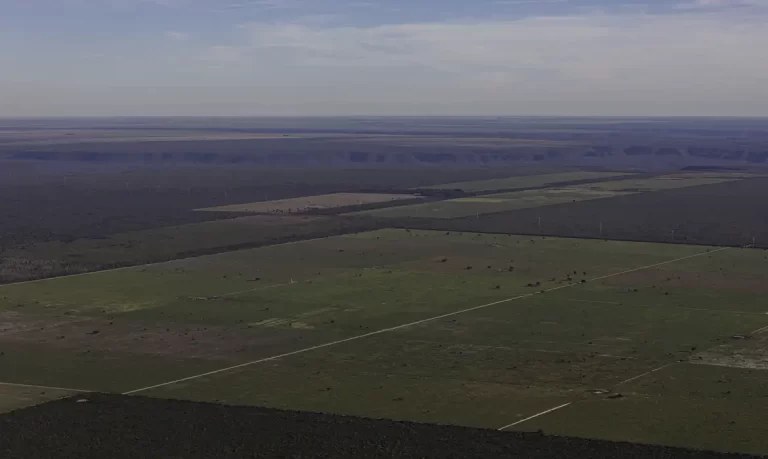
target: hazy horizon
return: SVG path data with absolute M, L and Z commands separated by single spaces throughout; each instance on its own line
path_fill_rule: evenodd
M 768 0 L 479 0 L 470 4 L 456 0 L 392 0 L 385 3 L 355 0 L 28 0 L 20 2 L 6 0 L 0 20 L 0 57 L 4 70 L 0 78 L 1 117 L 268 116 L 453 116 L 768 117 L 768 64 L 763 56 L 768 40 Z

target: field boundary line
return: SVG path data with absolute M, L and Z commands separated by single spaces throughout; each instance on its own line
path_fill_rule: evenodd
M 588 303 L 603 304 L 618 305 L 622 305 L 622 303 L 618 302 L 605 301 L 591 300 L 571 299 L 567 300 L 573 302 Z
M 473 307 L 468 308 L 399 325 L 331 342 L 305 348 L 290 352 L 255 360 L 188 377 L 149 386 L 122 393 L 128 395 L 205 377 L 230 371 L 265 362 L 271 361 L 290 356 L 295 355 L 374 336 L 462 314 L 546 293 L 576 286 L 582 283 L 574 282 L 538 292 L 527 293 Z M 592 282 L 625 274 L 668 264 L 714 253 L 728 249 L 726 247 L 715 250 L 710 250 L 674 259 L 652 264 L 594 278 L 587 282 Z
M 672 362 L 648 371 L 639 375 L 629 378 L 614 385 L 614 387 L 628 383 L 639 379 L 643 377 L 647 376 L 675 365 L 680 362 Z
M 24 384 L 14 383 L 0 382 L 0 386 L 15 387 L 24 388 L 39 389 L 43 389 L 64 391 L 82 393 L 88 393 L 94 391 L 88 390 L 78 389 L 50 386 L 38 385 Z
M 502 427 L 497 429 L 498 431 L 502 431 L 506 429 L 536 418 L 572 405 L 575 402 L 570 402 L 563 404 L 536 414 L 515 422 Z

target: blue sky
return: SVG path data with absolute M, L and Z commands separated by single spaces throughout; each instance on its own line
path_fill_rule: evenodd
M 260 0 L 0 0 L 0 116 L 93 115 L 309 115 L 392 114 L 497 115 L 768 115 L 768 0 Z

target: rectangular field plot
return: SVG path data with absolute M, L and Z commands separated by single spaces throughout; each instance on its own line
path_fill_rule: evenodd
M 457 199 L 366 211 L 359 214 L 393 218 L 402 217 L 437 218 L 445 219 L 466 217 L 515 210 L 596 199 L 601 199 L 628 194 L 627 192 L 590 189 L 585 186 L 575 186 L 563 188 L 556 188 L 505 193 Z
M 388 208 L 364 211 L 359 214 L 393 218 L 403 217 L 436 218 L 444 219 L 459 218 L 560 204 L 609 198 L 631 194 L 714 184 L 729 181 L 743 179 L 742 175 L 720 175 L 687 173 L 648 178 L 615 180 L 597 183 L 495 194 Z M 532 179 L 535 176 L 522 178 Z
M 218 212 L 270 213 L 297 213 L 311 210 L 335 208 L 396 201 L 410 199 L 419 199 L 418 195 L 398 194 L 363 193 L 336 193 L 332 194 L 269 201 L 230 205 L 210 208 L 198 209 L 199 211 Z
M 0 261 L 0 282 L 18 282 L 37 278 L 99 270 L 114 266 L 143 264 L 188 257 L 198 254 L 221 252 L 241 247 L 264 245 L 287 238 L 306 238 L 321 234 L 339 234 L 348 225 L 328 217 L 299 215 L 255 215 L 243 217 L 123 233 L 97 239 L 84 238 L 69 242 L 57 241 L 40 242 L 28 245 L 21 249 L 10 248 L 3 252 L 4 256 Z
M 150 390 L 145 394 L 158 397 L 200 400 L 218 400 L 228 403 L 349 414 L 370 417 L 488 427 L 504 424 L 509 420 L 546 409 L 553 405 L 567 402 L 570 391 L 552 386 L 527 386 L 508 382 L 513 378 L 501 376 L 512 372 L 507 369 L 521 360 L 516 355 L 514 360 L 506 360 L 513 352 L 496 352 L 494 362 L 485 354 L 480 362 L 476 353 L 462 353 L 461 349 L 414 342 L 401 342 L 383 338 L 365 342 L 344 344 L 326 351 L 322 350 L 195 380 Z
M 532 187 L 583 180 L 597 179 L 626 176 L 631 174 L 613 172 L 603 172 L 575 171 L 569 172 L 524 176 L 516 176 L 505 178 L 453 183 L 433 186 L 427 188 L 436 189 L 447 189 L 451 190 L 460 189 L 466 192 L 485 191 Z
M 762 251 L 643 243 L 425 231 L 385 230 L 227 253 L 134 268 L 0 287 L 0 382 L 253 405 L 492 428 L 535 429 L 564 434 L 710 448 L 717 440 L 715 426 L 701 427 L 701 435 L 685 424 L 679 410 L 696 411 L 690 417 L 696 424 L 711 422 L 726 432 L 739 409 L 752 426 L 720 444 L 739 451 L 768 453 L 756 408 L 766 395 L 764 370 L 738 368 L 733 359 L 760 361 L 766 348 L 761 330 L 768 326 L 764 299 L 768 282 L 765 256 Z M 35 403 L 37 394 L 0 391 L 0 409 Z
M 738 173 L 721 173 L 717 174 L 709 173 L 680 173 L 648 178 L 631 179 L 603 182 L 589 185 L 590 189 L 606 191 L 643 192 L 708 185 L 749 178 L 749 175 Z

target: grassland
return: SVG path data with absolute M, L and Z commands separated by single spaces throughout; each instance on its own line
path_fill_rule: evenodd
M 760 453 L 768 452 L 766 424 L 758 422 L 755 397 L 765 397 L 761 369 L 706 366 L 698 359 L 712 349 L 727 353 L 734 336 L 747 336 L 768 324 L 764 300 L 768 284 L 765 255 L 761 251 L 658 244 L 421 231 L 384 230 L 174 261 L 157 265 L 0 287 L 1 382 L 144 394 L 156 396 L 498 428 L 570 402 L 564 409 L 509 427 L 514 430 L 538 429 L 558 433 Z M 676 410 L 696 406 L 696 419 L 710 424 L 698 434 Z M 741 434 L 714 436 L 717 429 L 727 433 L 733 422 L 752 422 Z M 760 339 L 753 339 L 755 358 L 766 354 Z M 658 424 L 636 424 L 649 412 Z M 249 363 L 207 376 L 196 375 Z
M 3 256 L 0 260 L 0 283 L 16 282 L 99 270 L 117 267 L 159 262 L 209 253 L 214 253 L 304 239 L 323 237 L 370 229 L 370 223 L 362 222 L 347 218 L 333 218 L 317 216 L 292 216 L 258 215 L 123 233 L 101 238 L 85 238 L 67 242 L 59 241 L 39 242 L 3 251 Z
M 656 177 L 637 179 L 629 179 L 617 181 L 602 182 L 590 186 L 591 189 L 609 191 L 650 192 L 671 189 L 685 188 L 698 186 L 709 185 L 753 177 L 753 175 L 736 172 L 710 173 L 683 173 L 664 175 Z
M 309 210 L 328 209 L 376 203 L 381 203 L 412 199 L 418 199 L 417 195 L 399 194 L 365 193 L 335 193 L 325 195 L 309 196 L 289 199 L 222 206 L 210 208 L 197 209 L 201 211 L 216 212 L 270 213 L 301 213 Z
M 624 176 L 629 174 L 614 172 L 573 171 L 556 173 L 525 176 L 510 177 L 494 179 L 462 182 L 445 184 L 427 187 L 433 189 L 458 189 L 468 192 L 490 191 L 517 188 L 528 188 L 580 180 L 599 179 Z
M 746 175 L 738 173 L 734 174 L 685 173 L 645 178 L 616 180 L 578 185 L 493 194 L 403 206 L 399 207 L 370 210 L 352 214 L 367 215 L 390 218 L 426 218 L 449 219 L 467 217 L 561 204 L 609 198 L 631 194 L 642 193 L 671 189 L 709 185 L 742 179 Z M 533 183 L 537 177 L 547 177 L 544 175 L 523 177 L 517 179 Z M 552 183 L 542 179 L 538 184 Z M 500 182 L 497 180 L 489 180 L 484 182 Z M 556 177 L 564 174 L 551 174 Z

